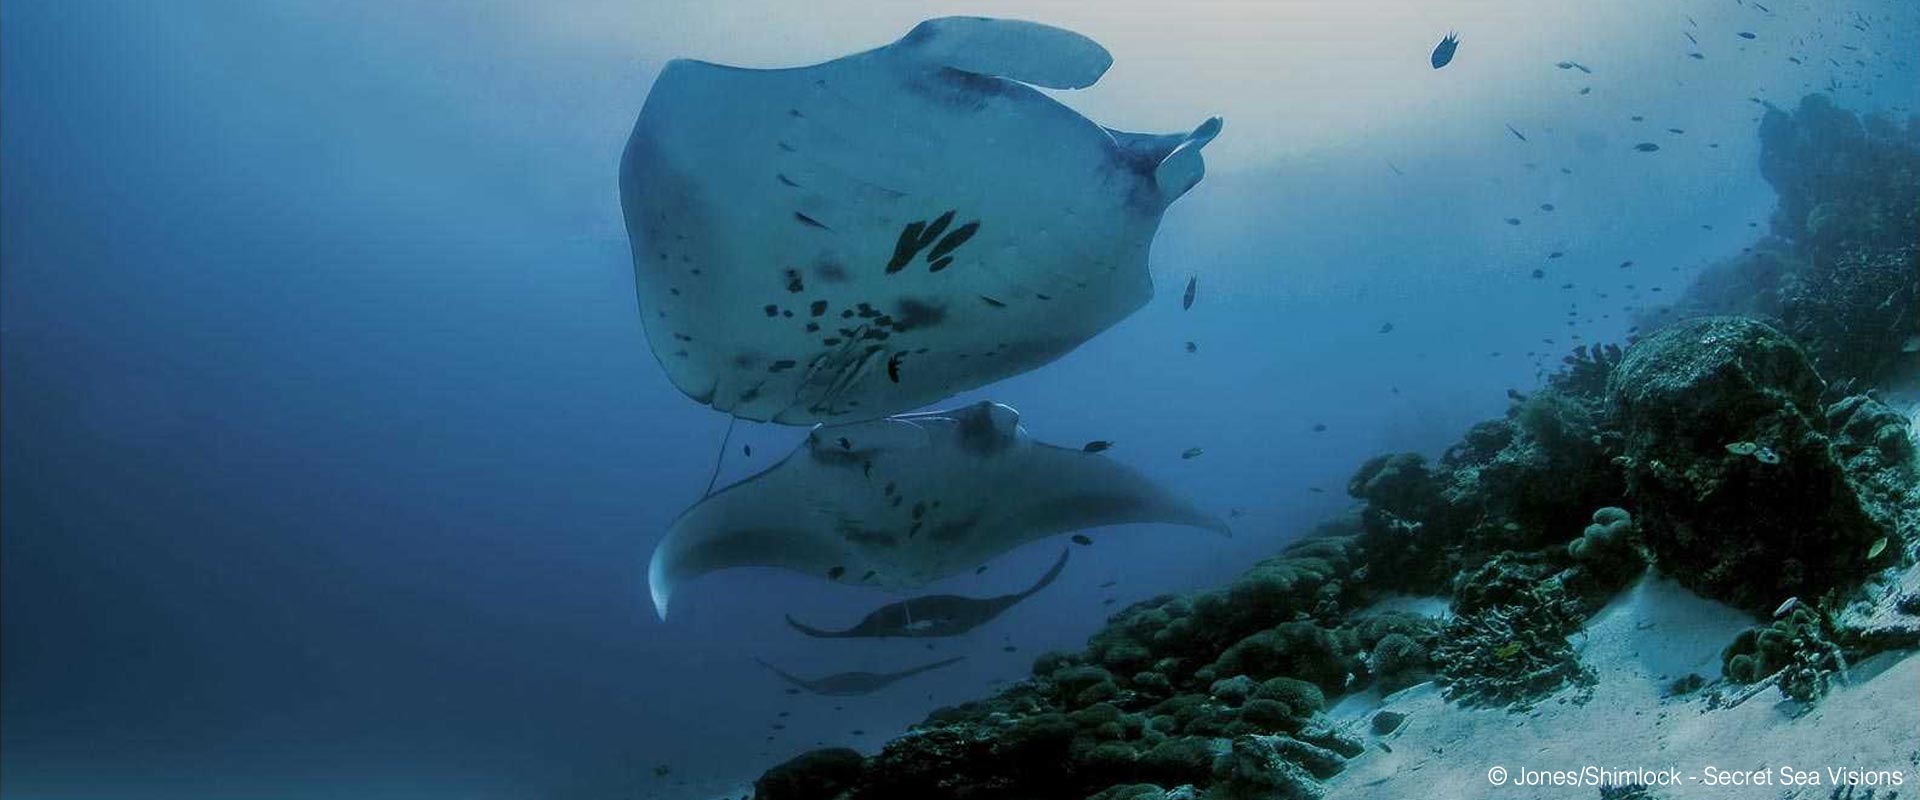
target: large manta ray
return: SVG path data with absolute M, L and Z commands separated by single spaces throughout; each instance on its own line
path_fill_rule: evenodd
M 917 408 L 1050 362 L 1142 307 L 1152 295 L 1147 255 L 1163 211 L 1204 176 L 1201 150 L 1222 128 L 1216 117 L 1183 134 L 1140 134 L 1104 129 L 1031 87 L 1080 88 L 1093 84 L 1112 63 L 1106 49 L 1077 33 L 1029 22 L 968 17 L 928 19 L 891 45 L 807 67 L 757 71 L 680 58 L 665 66 L 649 94 L 622 156 L 620 189 L 643 322 L 652 351 L 677 389 L 737 418 L 798 425 L 869 420 Z
M 961 656 L 933 662 L 894 673 L 851 672 L 839 673 L 815 679 L 804 679 L 786 672 L 763 660 L 754 659 L 759 663 L 796 687 L 812 693 L 830 696 L 858 696 L 872 693 L 905 678 L 951 665 L 965 659 Z
M 1227 525 L 1102 454 L 1035 442 L 1019 424 L 1019 413 L 1007 406 L 985 401 L 952 410 L 904 415 L 864 423 L 816 427 L 798 448 L 775 466 L 709 496 L 680 515 L 653 553 L 647 574 L 656 610 L 664 620 L 673 591 L 686 580 L 729 567 L 773 566 L 855 584 L 905 591 L 974 567 L 1020 544 L 1063 532 L 1126 523 L 1170 523 L 1228 533 Z
M 1053 566 L 1035 583 L 1024 591 L 988 598 L 973 598 L 948 594 L 920 596 L 888 604 L 868 614 L 854 627 L 837 631 L 824 630 L 804 624 L 787 615 L 786 620 L 790 626 L 806 635 L 819 638 L 879 638 L 896 637 L 919 638 L 957 636 L 990 621 L 1008 609 L 1050 585 L 1065 568 L 1070 552 L 1064 548 Z

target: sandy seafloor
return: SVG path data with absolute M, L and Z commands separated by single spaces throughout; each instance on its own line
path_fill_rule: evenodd
M 1710 681 L 1719 676 L 1721 647 L 1753 622 L 1745 613 L 1687 592 L 1669 579 L 1651 574 L 1618 597 L 1590 621 L 1579 642 L 1582 660 L 1599 678 L 1588 701 L 1575 703 L 1578 690 L 1563 690 L 1528 712 L 1465 709 L 1446 703 L 1430 682 L 1384 699 L 1368 694 L 1349 696 L 1332 713 L 1365 733 L 1377 708 L 1409 714 L 1401 728 L 1384 737 L 1366 736 L 1372 747 L 1328 783 L 1328 798 L 1598 798 L 1597 786 L 1513 786 L 1520 770 L 1579 771 L 1588 766 L 1606 770 L 1677 770 L 1681 782 L 1655 797 L 1684 798 L 1823 798 L 1835 796 L 1829 769 L 1899 771 L 1905 785 L 1879 788 L 1878 797 L 1920 795 L 1920 658 L 1907 651 L 1884 654 L 1853 667 L 1849 680 L 1805 713 L 1770 687 L 1735 707 L 1710 710 L 1706 692 L 1671 698 L 1663 696 L 1673 679 L 1696 672 Z M 1771 785 L 1709 785 L 1704 770 L 1766 772 Z M 1820 784 L 1783 785 L 1783 768 L 1819 779 Z M 1909 591 L 1920 584 L 1920 572 L 1908 571 L 1898 585 Z M 1506 770 L 1507 784 L 1495 786 L 1488 777 L 1495 766 Z M 1865 785 L 1848 795 L 1843 787 L 1840 797 L 1864 797 Z

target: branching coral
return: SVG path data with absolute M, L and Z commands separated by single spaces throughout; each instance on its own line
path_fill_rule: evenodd
M 1568 638 L 1579 631 L 1583 620 L 1576 601 L 1556 580 L 1530 584 L 1506 602 L 1488 604 L 1457 617 L 1447 627 L 1433 657 L 1440 666 L 1444 696 L 1468 706 L 1509 706 L 1519 711 L 1568 684 L 1587 684 L 1592 676 L 1582 667 Z

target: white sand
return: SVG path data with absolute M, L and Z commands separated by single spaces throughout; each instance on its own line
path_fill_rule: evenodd
M 1770 688 L 1731 709 L 1709 710 L 1703 693 L 1663 700 L 1667 683 L 1690 672 L 1717 679 L 1720 650 L 1754 620 L 1744 613 L 1694 595 L 1666 579 L 1647 578 L 1625 592 L 1591 621 L 1581 646 L 1583 662 L 1600 677 L 1590 701 L 1576 705 L 1569 690 L 1525 713 L 1464 709 L 1445 703 L 1431 683 L 1380 700 L 1360 699 L 1342 703 L 1333 710 L 1373 745 L 1330 782 L 1328 798 L 1599 798 L 1597 786 L 1513 786 L 1520 770 L 1676 769 L 1681 783 L 1655 796 L 1670 798 L 1829 798 L 1835 789 L 1827 768 L 1898 771 L 1904 784 L 1893 788 L 1902 797 L 1920 797 L 1920 659 L 1890 653 L 1854 667 L 1851 684 L 1837 688 L 1810 712 L 1795 719 L 1796 706 Z M 1705 768 L 1766 772 L 1772 785 L 1706 785 Z M 1402 728 L 1381 740 L 1368 734 L 1373 709 L 1382 707 L 1411 714 Z M 1816 774 L 1819 785 L 1783 785 L 1782 767 Z M 1507 770 L 1508 784 L 1492 786 L 1487 772 L 1497 765 Z M 1851 797 L 1866 797 L 1862 786 Z

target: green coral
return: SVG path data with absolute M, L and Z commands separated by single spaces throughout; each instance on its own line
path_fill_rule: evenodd
M 1852 637 L 1824 610 L 1797 603 L 1791 611 L 1771 623 L 1745 630 L 1722 653 L 1723 673 L 1728 680 L 1744 684 L 1755 683 L 1777 674 L 1779 688 L 1787 697 L 1806 703 L 1815 702 L 1828 692 L 1836 676 L 1844 679 L 1849 661 L 1842 643 Z
M 1593 589 L 1609 594 L 1642 572 L 1647 564 L 1637 542 L 1637 534 L 1631 515 L 1623 509 L 1609 506 L 1596 510 L 1581 536 L 1568 544 L 1567 552 L 1592 578 Z
M 1263 679 L 1275 676 L 1291 676 L 1314 683 L 1325 689 L 1341 690 L 1359 666 L 1351 633 L 1339 630 L 1328 630 L 1309 620 L 1287 623 L 1250 635 L 1225 650 L 1212 666 L 1215 675 L 1245 675 Z

